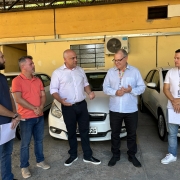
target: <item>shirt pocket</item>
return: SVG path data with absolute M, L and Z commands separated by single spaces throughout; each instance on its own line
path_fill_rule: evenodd
M 131 77 L 127 77 L 126 79 L 126 83 L 125 84 L 127 89 L 128 85 L 132 87 L 132 88 L 136 86 L 136 82 L 135 78 Z

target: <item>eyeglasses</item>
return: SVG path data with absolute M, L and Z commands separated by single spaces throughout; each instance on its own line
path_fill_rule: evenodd
M 123 57 L 123 58 L 115 60 L 116 59 L 111 60 L 116 63 L 118 62 L 121 62 L 126 56 Z

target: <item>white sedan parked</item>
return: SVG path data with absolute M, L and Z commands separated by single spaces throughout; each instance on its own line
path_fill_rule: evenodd
M 159 136 L 161 140 L 166 141 L 167 141 L 167 136 L 169 129 L 168 131 L 167 124 L 167 114 L 166 116 L 167 99 L 164 93 L 163 92 L 163 87 L 164 81 L 166 74 L 171 67 L 160 67 L 162 68 L 158 68 L 150 70 L 147 75 L 144 81 L 145 81 L 146 86 L 147 86 L 145 91 L 140 97 L 140 102 L 141 100 L 140 107 L 141 112 L 145 112 L 146 108 L 153 114 L 158 121 L 157 126 Z M 180 133 L 178 133 L 179 138 L 180 137 Z
M 93 71 L 85 71 L 89 83 L 91 87 L 92 91 L 94 91 L 96 97 L 92 101 L 87 98 L 86 98 L 88 109 L 90 120 L 90 126 L 89 133 L 90 141 L 101 141 L 110 140 L 111 138 L 111 132 L 109 118 L 109 97 L 103 93 L 103 89 L 102 85 L 107 72 L 108 71 L 102 70 L 95 70 Z M 56 100 L 55 99 L 50 110 L 49 115 L 49 132 L 51 136 L 57 138 L 67 140 L 68 138 L 68 133 L 64 122 L 63 117 L 61 110 L 61 104 Z M 125 126 L 123 125 L 121 131 L 120 137 L 123 137 L 127 135 Z M 78 126 L 77 128 L 77 136 L 78 140 L 80 140 L 78 130 Z

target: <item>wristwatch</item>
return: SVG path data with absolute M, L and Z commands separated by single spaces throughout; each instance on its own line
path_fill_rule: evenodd
M 16 119 L 18 117 L 18 113 L 15 113 L 13 117 L 12 118 L 12 119 Z

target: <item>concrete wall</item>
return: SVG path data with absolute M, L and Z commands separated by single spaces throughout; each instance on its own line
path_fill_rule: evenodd
M 27 51 L 22 49 L 17 48 L 14 46 L 15 47 L 11 46 L 3 46 L 2 51 L 5 56 L 6 61 L 5 66 L 6 64 L 6 67 L 4 71 L 5 72 L 17 72 L 19 71 L 18 60 L 21 56 L 25 56 L 27 53 Z
M 157 66 L 168 66 L 168 61 L 171 66 L 175 65 L 174 64 L 174 51 L 180 47 L 178 43 L 180 39 L 179 35 L 175 36 L 171 36 L 149 37 L 139 37 L 129 38 L 130 50 L 128 61 L 130 65 L 136 66 L 141 71 L 143 78 L 151 68 L 155 68 L 157 64 Z M 62 55 L 64 50 L 70 48 L 70 45 L 79 44 L 84 44 L 103 43 L 103 40 L 85 40 L 83 41 L 58 42 L 42 43 L 32 43 L 27 45 L 28 53 L 34 57 L 34 61 L 36 66 L 36 71 L 45 72 L 51 75 L 54 70 L 63 64 L 63 59 Z M 111 68 L 114 65 L 112 61 L 114 55 L 105 55 L 105 69 Z M 155 51 L 157 47 L 158 51 Z
M 97 38 L 94 40 L 85 40 L 86 37 L 110 36 L 139 34 L 139 36 L 133 37 L 129 36 L 129 46 L 130 50 L 128 62 L 140 69 L 143 76 L 144 77 L 149 70 L 157 66 L 167 66 L 167 64 L 173 65 L 174 51 L 180 47 L 179 45 L 180 35 L 151 37 L 143 37 L 142 34 L 165 32 L 180 33 L 180 16 L 170 18 L 154 20 L 147 20 L 147 10 L 149 6 L 167 5 L 171 4 L 172 5 L 180 4 L 180 1 L 172 0 L 158 0 L 153 1 L 115 4 L 107 5 L 66 8 L 42 10 L 5 13 L 1 13 L 0 44 L 13 44 L 20 43 L 27 44 L 27 51 L 19 52 L 19 50 L 13 50 L 7 47 L 3 48 L 7 63 L 7 71 L 16 71 L 18 68 L 17 63 L 17 59 L 24 54 L 33 55 L 36 67 L 36 71 L 41 71 L 51 75 L 54 70 L 63 64 L 62 54 L 64 50 L 70 48 L 70 45 L 79 44 L 104 43 L 104 38 Z M 113 60 L 113 55 L 105 55 L 105 69 L 113 67 L 112 58 Z M 71 40 L 60 41 L 65 38 L 71 38 Z M 75 38 L 81 38 L 81 40 L 75 41 Z M 39 40 L 39 43 L 34 41 Z
M 58 34 L 60 35 L 71 34 L 79 34 L 92 33 L 121 31 L 136 30 L 142 30 L 164 28 L 171 28 L 180 26 L 180 17 L 176 17 L 151 21 L 147 20 L 148 11 L 148 7 L 153 6 L 175 4 L 179 4 L 179 1 L 175 0 L 158 0 L 154 1 L 128 3 L 124 3 L 107 5 L 93 6 L 89 6 L 69 8 L 64 8 L 45 10 L 39 10 L 19 12 L 1 13 L 1 19 L 0 38 L 10 38 L 33 36 L 31 37 L 42 36 L 46 36 Z

